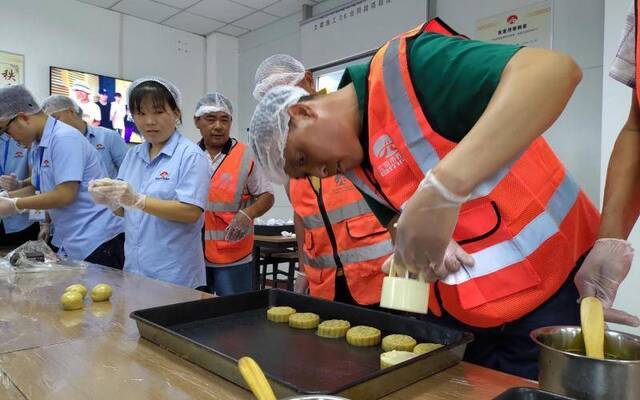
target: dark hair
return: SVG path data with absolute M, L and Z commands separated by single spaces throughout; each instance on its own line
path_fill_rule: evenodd
M 114 97 L 122 97 L 122 96 L 119 92 L 115 92 L 114 95 Z
M 140 112 L 142 103 L 146 99 L 148 98 L 152 101 L 153 107 L 164 109 L 165 104 L 168 104 L 171 110 L 181 115 L 181 111 L 176 102 L 173 96 L 166 87 L 159 83 L 154 81 L 145 81 L 134 88 L 130 94 L 129 103 L 130 112 L 133 114 Z M 182 122 L 181 116 L 179 121 Z

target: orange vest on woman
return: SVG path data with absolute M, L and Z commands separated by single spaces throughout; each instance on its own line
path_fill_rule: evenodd
M 312 296 L 332 300 L 335 296 L 335 282 L 339 267 L 344 273 L 351 296 L 359 304 L 366 305 L 379 303 L 383 277 L 381 266 L 393 251 L 393 247 L 390 235 L 372 213 L 363 197 L 347 178 L 342 175 L 322 179 L 319 194 L 315 191 L 309 179 L 291 179 L 289 185 L 289 192 L 294 210 L 302 219 L 304 226 L 304 247 L 302 264 L 306 274 Z
M 252 253 L 254 238 L 253 232 L 238 242 L 225 241 L 225 230 L 239 211 L 247 205 L 251 198 L 246 189 L 246 181 L 253 167 L 253 157 L 245 144 L 238 142 L 231 149 L 219 166 L 211 178 L 204 224 L 205 228 L 205 256 L 208 261 L 215 264 L 228 264 L 241 260 Z
M 429 305 L 434 314 L 441 315 L 440 305 L 461 322 L 478 327 L 494 327 L 517 319 L 532 311 L 555 293 L 565 281 L 578 260 L 593 245 L 599 223 L 599 213 L 569 174 L 543 138 L 537 138 L 520 156 L 477 187 L 472 193 L 472 199 L 462 205 L 453 237 L 475 260 L 475 265 L 450 275 L 432 288 Z M 372 171 L 366 171 L 359 167 L 347 174 L 354 184 L 397 213 L 415 191 L 428 170 L 432 168 L 457 145 L 437 133 L 427 119 L 417 98 L 410 78 L 407 49 L 407 40 L 425 31 L 451 35 L 456 34 L 439 20 L 435 19 L 386 43 L 372 59 L 368 81 L 367 117 L 369 133 L 369 154 Z

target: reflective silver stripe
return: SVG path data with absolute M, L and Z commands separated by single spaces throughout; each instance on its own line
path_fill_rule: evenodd
M 405 87 L 400 63 L 401 59 L 399 52 L 399 41 L 405 39 L 395 39 L 390 42 L 384 54 L 383 63 L 383 79 L 388 100 L 405 142 L 413 158 L 424 174 L 434 167 L 440 160 L 437 153 L 429 141 L 425 139 L 416 114 Z M 511 163 L 501 169 L 493 176 L 482 182 L 472 193 L 473 197 L 485 196 L 493 190 L 509 171 Z
M 499 243 L 472 254 L 475 261 L 475 266 L 467 269 L 468 273 L 462 270 L 447 277 L 443 282 L 451 285 L 463 283 L 471 279 L 487 275 L 522 261 L 530 255 L 548 239 L 559 231 L 559 227 L 577 200 L 580 190 L 579 185 L 567 174 L 549 201 L 546 210 L 539 215 L 522 229 L 513 239 Z
M 224 240 L 225 238 L 225 231 L 210 230 L 206 230 L 204 233 L 205 240 Z
M 338 208 L 327 213 L 331 225 L 339 223 L 348 219 L 368 214 L 371 212 L 365 200 L 363 199 L 354 203 L 348 204 L 346 206 Z M 324 223 L 321 212 L 310 216 L 302 217 L 305 228 L 310 229 L 324 227 Z
M 374 244 L 360 247 L 339 252 L 338 255 L 343 265 L 367 261 L 390 255 L 393 251 L 393 245 L 391 239 Z M 304 255 L 306 264 L 316 268 L 337 268 L 333 254 L 319 256 L 309 259 L 305 252 Z
M 361 191 L 378 202 L 391 210 L 395 209 L 381 196 L 373 190 L 356 174 L 355 170 L 351 170 L 344 173 L 344 174 L 352 183 L 355 186 Z
M 215 202 L 207 201 L 207 211 L 218 212 L 237 212 L 242 206 L 242 195 L 248 178 L 249 166 L 252 159 L 252 155 L 249 149 L 245 147 L 245 150 L 241 162 L 237 187 L 236 186 L 234 196 L 232 203 L 222 202 Z

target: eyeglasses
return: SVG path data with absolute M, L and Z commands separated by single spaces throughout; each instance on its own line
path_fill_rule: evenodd
M 18 116 L 17 115 L 10 119 L 9 121 L 5 127 L 0 130 L 0 132 L 3 132 L 9 134 L 8 130 L 10 125 L 16 120 Z

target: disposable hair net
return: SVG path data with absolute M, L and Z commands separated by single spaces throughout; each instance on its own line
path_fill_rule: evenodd
M 63 111 L 68 109 L 72 109 L 77 115 L 82 116 L 83 113 L 80 107 L 74 100 L 67 96 L 61 95 L 52 95 L 45 99 L 42 104 L 42 108 L 44 112 L 50 115 L 57 112 Z
M 197 104 L 194 116 L 197 117 L 196 118 L 209 113 L 218 112 L 224 112 L 230 116 L 234 115 L 233 114 L 233 105 L 231 101 L 223 95 L 219 93 L 215 92 L 214 93 L 210 93 L 201 98 Z
M 288 178 L 284 171 L 284 151 L 287 139 L 290 117 L 288 111 L 288 107 L 298 102 L 301 97 L 309 95 L 306 91 L 294 86 L 277 86 L 266 93 L 255 109 L 250 125 L 249 136 L 249 142 L 254 154 L 255 158 L 262 167 L 269 179 L 276 183 L 285 184 Z
M 131 95 L 135 88 L 140 85 L 146 82 L 154 82 L 158 83 L 166 88 L 171 94 L 175 101 L 177 106 L 180 107 L 181 103 L 181 94 L 178 88 L 174 84 L 167 80 L 160 77 L 154 76 L 146 76 L 136 80 L 131 84 L 127 90 L 127 99 L 131 99 Z
M 286 85 L 295 86 L 304 78 L 306 69 L 303 64 L 293 57 L 285 54 L 276 54 L 265 59 L 259 66 L 255 75 L 255 86 L 253 94 L 254 98 L 259 101 L 270 89 L 280 85 Z
M 13 85 L 0 89 L 0 120 L 9 120 L 15 117 L 18 113 L 37 114 L 41 109 L 34 97 L 23 85 Z

